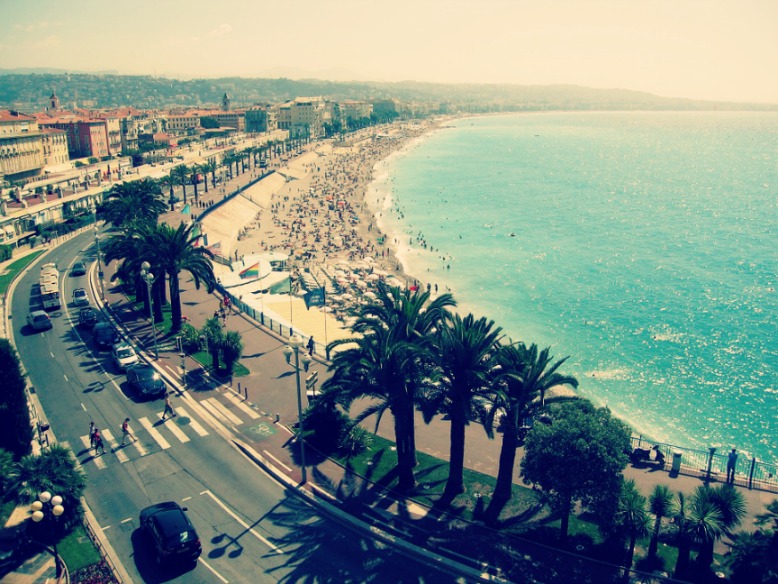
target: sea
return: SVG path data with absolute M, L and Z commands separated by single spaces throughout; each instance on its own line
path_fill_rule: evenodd
M 451 291 L 460 311 L 493 319 L 508 339 L 550 347 L 555 358 L 569 357 L 560 371 L 578 378 L 580 394 L 610 409 L 648 439 L 690 448 L 733 448 L 767 463 L 778 463 L 778 113 L 766 112 L 547 112 L 460 118 L 416 141 L 378 165 L 366 199 L 410 279 L 439 292 Z

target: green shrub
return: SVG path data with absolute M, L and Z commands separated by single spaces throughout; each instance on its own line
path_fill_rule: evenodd
M 369 449 L 373 443 L 373 435 L 362 427 L 354 424 L 348 432 L 343 432 L 340 440 L 339 447 L 340 452 L 349 457 L 357 455 Z

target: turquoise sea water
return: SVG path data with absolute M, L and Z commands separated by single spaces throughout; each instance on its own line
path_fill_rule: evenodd
M 451 289 L 462 310 L 494 319 L 511 338 L 551 346 L 556 357 L 571 356 L 563 371 L 578 377 L 582 393 L 629 421 L 636 430 L 660 441 L 691 447 L 733 446 L 764 461 L 778 462 L 778 120 L 774 113 L 553 113 L 484 117 L 460 120 L 436 132 L 381 165 L 367 199 L 380 213 L 379 221 L 397 247 L 407 272 L 421 281 Z

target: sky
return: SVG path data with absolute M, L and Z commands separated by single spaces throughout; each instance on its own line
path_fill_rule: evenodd
M 575 84 L 589 87 L 630 89 L 671 97 L 778 104 L 778 0 L 159 0 L 0 0 L 0 69 L 40 67 L 79 71 L 151 75 L 181 79 L 225 76 L 311 78 L 339 81 L 415 81 L 445 83 L 504 83 L 520 85 Z

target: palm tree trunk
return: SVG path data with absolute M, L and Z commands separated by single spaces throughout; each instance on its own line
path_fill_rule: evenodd
M 157 277 L 152 287 L 152 291 L 154 314 L 154 322 L 156 323 L 164 321 L 163 310 L 163 306 L 165 299 L 164 291 L 165 285 L 164 272 L 162 275 Z
M 177 273 L 169 273 L 169 284 L 171 307 L 171 326 L 172 332 L 178 332 L 181 327 L 182 317 L 180 293 L 180 287 Z
M 454 402 L 450 416 L 450 450 L 449 473 L 444 493 L 444 496 L 452 498 L 464 491 L 463 477 L 464 461 L 465 437 L 465 415 L 460 405 Z
M 661 525 L 662 515 L 657 515 L 655 519 L 653 530 L 649 546 L 648 553 L 649 558 L 656 556 L 658 545 L 658 538 Z
M 394 412 L 395 438 L 397 451 L 398 483 L 398 490 L 404 493 L 410 492 L 415 487 L 415 479 L 413 469 L 413 454 L 409 449 L 410 443 L 408 439 L 408 423 L 407 416 L 404 411 Z
M 498 473 L 493 494 L 485 515 L 485 520 L 488 524 L 496 522 L 500 512 L 511 496 L 518 438 L 515 420 L 516 414 L 509 411 L 504 418 L 503 438 L 500 452 Z
M 568 537 L 570 515 L 572 510 L 572 501 L 571 494 L 560 494 L 563 498 L 561 508 L 560 538 L 560 542 L 566 542 Z

